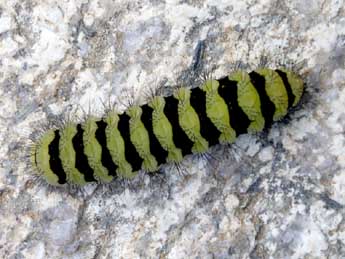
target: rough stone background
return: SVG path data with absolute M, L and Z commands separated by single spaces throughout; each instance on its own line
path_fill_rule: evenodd
M 345 252 L 345 137 L 345 3 L 341 0 L 280 1 L 268 0 L 225 1 L 205 0 L 167 1 L 147 0 L 91 0 L 0 0 L 0 258 L 345 258 Z M 197 157 L 185 158 L 184 165 L 187 175 L 180 175 L 175 168 L 167 168 L 165 174 L 155 177 L 142 176 L 132 183 L 114 183 L 110 186 L 91 186 L 79 191 L 53 190 L 33 179 L 25 157 L 30 135 L 48 120 L 63 116 L 77 107 L 102 113 L 102 102 L 118 98 L 119 109 L 133 96 L 136 102 L 144 101 L 147 89 L 157 86 L 162 81 L 175 82 L 179 74 L 191 65 L 197 43 L 205 42 L 207 63 L 217 66 L 214 75 L 223 76 L 230 72 L 234 63 L 239 61 L 250 70 L 257 67 L 262 56 L 267 57 L 268 66 L 291 65 L 306 79 L 307 89 L 301 105 L 284 122 L 276 123 L 268 133 L 255 136 L 244 135 L 230 148 L 215 147 L 211 153 L 219 159 L 209 163 Z

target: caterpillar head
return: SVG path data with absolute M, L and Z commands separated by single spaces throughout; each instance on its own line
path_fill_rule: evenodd
M 297 74 L 290 70 L 289 70 L 281 68 L 278 70 L 285 72 L 287 76 L 288 81 L 291 87 L 292 92 L 295 97 L 292 106 L 296 106 L 299 102 L 303 93 L 304 89 L 304 83 L 301 77 Z

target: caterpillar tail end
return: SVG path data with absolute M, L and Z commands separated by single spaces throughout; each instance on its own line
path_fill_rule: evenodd
M 51 170 L 50 163 L 49 148 L 49 144 L 54 140 L 55 136 L 54 130 L 49 130 L 31 147 L 31 151 L 30 158 L 32 167 L 36 169 L 35 171 L 37 172 L 39 176 L 43 178 L 49 185 L 58 186 L 62 186 L 64 183 L 60 183 L 58 175 L 57 175 Z

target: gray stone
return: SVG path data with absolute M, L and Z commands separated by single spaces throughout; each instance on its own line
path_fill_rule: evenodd
M 0 258 L 281 258 L 345 258 L 345 244 L 344 204 L 345 198 L 345 16 L 344 1 L 217 1 L 196 0 L 182 1 L 136 1 L 86 0 L 64 1 L 13 0 L 0 3 Z M 50 188 L 34 177 L 26 158 L 32 134 L 46 125 L 48 120 L 70 116 L 83 116 L 83 109 L 100 116 L 104 110 L 103 103 L 114 102 L 119 110 L 124 110 L 130 102 L 144 103 L 149 92 L 164 81 L 171 85 L 186 78 L 194 64 L 195 69 L 215 67 L 214 77 L 227 75 L 237 64 L 249 70 L 259 66 L 263 56 L 268 67 L 286 66 L 295 68 L 306 81 L 306 92 L 300 106 L 283 121 L 275 124 L 267 134 L 243 135 L 230 147 L 213 147 L 210 153 L 218 159 L 208 161 L 198 157 L 187 157 L 183 163 L 183 174 L 173 167 L 167 167 L 162 175 L 142 175 L 130 183 L 115 182 L 110 185 L 85 187 L 81 190 Z M 199 43 L 206 47 L 204 60 L 196 60 L 195 50 Z

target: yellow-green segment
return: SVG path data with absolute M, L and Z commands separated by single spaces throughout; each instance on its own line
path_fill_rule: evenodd
M 229 76 L 229 79 L 237 82 L 238 105 L 240 106 L 251 122 L 247 130 L 248 133 L 255 133 L 263 130 L 265 124 L 265 120 L 262 114 L 261 109 L 261 103 L 259 95 L 257 91 L 251 81 L 249 76 L 247 72 L 241 71 L 236 71 Z
M 119 115 L 114 111 L 110 111 L 104 119 L 107 124 L 106 131 L 106 137 L 107 147 L 110 152 L 113 161 L 118 167 L 116 173 L 121 177 L 126 179 L 130 179 L 134 177 L 136 173 L 132 171 L 132 167 L 127 161 L 125 157 L 125 144 L 120 132 L 118 129 Z
M 84 130 L 83 137 L 84 148 L 84 152 L 87 157 L 89 165 L 93 169 L 94 173 L 93 175 L 96 180 L 100 182 L 104 182 L 106 183 L 110 182 L 113 178 L 109 173 L 107 169 L 103 166 L 101 161 L 102 157 L 102 148 L 100 144 L 96 138 L 96 131 L 98 128 L 96 123 L 97 119 L 91 116 L 85 122 L 82 126 L 83 130 Z
M 143 160 L 142 169 L 143 169 L 149 172 L 152 172 L 158 169 L 158 165 L 156 160 L 154 156 L 150 152 L 150 144 L 149 135 L 146 128 L 141 120 L 142 111 L 139 106 L 131 106 L 126 112 L 131 118 L 129 122 L 130 130 L 130 139 L 140 156 Z
M 230 117 L 229 113 L 228 108 L 224 100 L 218 93 L 219 82 L 216 80 L 209 80 L 201 87 L 206 93 L 206 112 L 208 117 L 216 127 L 221 133 L 219 139 L 219 143 L 230 143 L 234 142 L 236 138 L 236 134 L 235 130 L 231 127 L 230 122 Z
M 173 130 L 171 125 L 164 113 L 165 100 L 162 96 L 158 96 L 153 98 L 149 105 L 153 109 L 152 116 L 152 121 L 153 131 L 163 149 L 169 152 L 168 153 L 167 162 L 176 162 L 174 163 L 180 162 L 183 158 L 181 149 L 177 148 L 174 143 L 173 138 Z
M 60 132 L 60 136 L 59 149 L 60 153 L 59 155 L 62 162 L 62 166 L 66 174 L 67 182 L 78 185 L 84 185 L 88 182 L 86 182 L 83 174 L 79 172 L 79 170 L 75 167 L 76 161 L 76 152 L 73 146 L 73 142 L 72 141 L 73 137 L 77 134 L 76 124 L 72 123 L 67 123 L 64 128 Z
M 193 141 L 194 143 L 192 150 L 193 153 L 200 153 L 205 152 L 208 148 L 208 142 L 201 136 L 200 131 L 200 123 L 199 118 L 193 107 L 191 106 L 190 101 L 190 97 L 191 91 L 186 88 L 180 88 L 175 92 L 174 97 L 179 100 L 178 107 L 179 123 L 181 127 L 187 135 L 189 139 Z
M 264 68 L 256 70 L 256 72 L 261 75 L 264 76 L 265 80 L 265 89 L 268 96 L 275 106 L 275 112 L 273 118 L 274 122 L 280 119 L 286 115 L 287 114 L 288 106 L 288 98 L 287 91 L 285 87 L 282 79 L 279 75 L 278 73 L 273 70 L 265 68 Z

